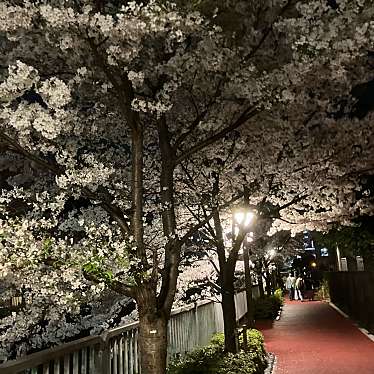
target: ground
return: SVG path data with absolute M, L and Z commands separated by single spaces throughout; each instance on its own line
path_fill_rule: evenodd
M 279 321 L 271 322 L 259 322 L 257 327 L 263 332 L 267 350 L 275 354 L 277 358 L 276 374 L 374 374 L 374 342 L 362 333 L 352 322 L 341 315 L 326 302 L 314 301 L 307 302 L 287 301 Z

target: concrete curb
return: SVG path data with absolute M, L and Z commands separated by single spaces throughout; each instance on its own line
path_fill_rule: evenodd
M 264 374 L 275 374 L 277 360 L 276 356 L 272 353 L 268 353 L 267 357 L 268 365 L 264 371 Z
M 268 353 L 267 356 L 267 360 L 268 364 L 265 370 L 264 369 L 264 374 L 274 374 L 276 373 L 277 357 L 272 353 Z M 278 313 L 277 317 L 274 319 L 277 321 L 281 318 L 282 310 L 283 312 L 284 305 L 282 305 L 279 310 Z
M 278 313 L 277 317 L 275 319 L 277 322 L 281 317 L 281 316 L 283 309 L 284 305 L 282 305 L 279 310 Z
M 361 327 L 356 323 L 352 320 L 351 320 L 352 322 L 358 329 L 362 333 L 369 339 L 374 342 L 374 335 L 372 334 L 367 330 Z M 340 314 L 347 319 L 349 319 L 351 318 L 338 307 L 333 303 L 331 301 L 327 303 Z

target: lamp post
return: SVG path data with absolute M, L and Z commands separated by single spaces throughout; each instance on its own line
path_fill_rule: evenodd
M 253 241 L 253 233 L 248 234 L 250 235 L 246 235 L 242 246 L 243 250 L 243 255 L 245 275 L 246 300 L 247 306 L 247 325 L 250 329 L 254 327 L 254 312 L 253 307 L 252 288 L 251 273 L 250 269 L 249 248 L 249 243 Z M 246 229 L 252 221 L 254 217 L 254 213 L 250 211 L 240 211 L 234 214 L 234 219 L 237 224 L 242 225 Z
M 277 286 L 276 277 L 276 266 L 272 261 L 277 254 L 277 251 L 274 249 L 270 249 L 265 256 L 269 262 L 266 266 L 266 273 L 267 279 L 266 283 L 267 293 L 269 294 L 273 294 Z

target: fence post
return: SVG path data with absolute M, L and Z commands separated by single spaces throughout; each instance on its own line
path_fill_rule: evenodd
M 239 328 L 235 328 L 234 332 L 235 338 L 235 348 L 236 352 L 239 352 L 239 346 L 240 348 L 239 339 L 240 333 Z
M 98 352 L 98 364 L 94 366 L 96 366 L 96 373 L 94 374 L 110 374 L 111 372 L 111 357 L 110 344 L 109 340 L 107 336 L 107 332 L 104 332 L 100 337 L 100 343 Z
M 199 347 L 199 328 L 198 311 L 198 304 L 199 303 L 195 302 L 195 306 L 194 310 L 195 316 L 195 331 L 196 343 L 196 347 Z
M 248 343 L 247 330 L 247 326 L 245 325 L 243 325 L 243 345 L 244 351 L 248 351 Z

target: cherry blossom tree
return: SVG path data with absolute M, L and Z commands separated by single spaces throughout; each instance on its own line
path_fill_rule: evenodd
M 0 114 L 1 166 L 8 178 L 1 195 L 1 274 L 13 272 L 28 274 L 30 284 L 35 277 L 34 294 L 54 299 L 56 308 L 62 303 L 69 310 L 77 307 L 79 293 L 96 294 L 106 287 L 136 300 L 139 314 L 142 372 L 165 373 L 167 337 L 166 330 L 176 289 L 179 267 L 183 251 L 191 236 L 214 217 L 214 212 L 202 219 L 196 220 L 196 194 L 185 194 L 180 189 L 187 176 L 186 166 L 192 162 L 203 168 L 203 156 L 239 154 L 248 162 L 235 165 L 224 179 L 226 196 L 243 184 L 243 176 L 261 186 L 252 200 L 257 203 L 264 199 L 264 189 L 275 188 L 271 203 L 279 207 L 282 201 L 295 201 L 306 195 L 303 204 L 312 207 L 322 221 L 338 214 L 328 210 L 331 195 L 351 196 L 352 188 L 343 191 L 335 184 L 324 189 L 324 212 L 318 213 L 319 198 L 304 191 L 302 177 L 282 179 L 285 174 L 273 175 L 281 162 L 294 165 L 294 174 L 311 171 L 313 157 L 292 157 L 292 150 L 301 144 L 287 143 L 292 136 L 305 141 L 320 126 L 329 137 L 335 130 L 335 118 L 325 118 L 333 97 L 348 95 L 353 82 L 365 82 L 367 53 L 373 48 L 373 7 L 370 1 L 354 0 L 331 3 L 320 0 L 300 1 L 266 1 L 263 5 L 239 9 L 247 18 L 239 39 L 222 27 L 210 22 L 196 12 L 163 2 L 149 1 L 145 5 L 127 1 L 123 6 L 114 1 L 51 1 L 38 2 L 6 1 L 0 4 L 1 62 L 3 79 L 0 85 L 1 110 Z M 299 207 L 277 218 L 274 231 L 284 223 L 302 226 L 319 220 Z M 224 212 L 235 200 L 236 192 L 228 199 L 214 204 L 215 208 Z M 367 125 L 351 136 L 359 141 L 371 131 Z M 370 141 L 358 150 L 362 159 L 368 158 Z M 263 157 L 270 152 L 278 161 L 275 165 L 270 157 L 264 174 Z M 327 171 L 317 179 L 329 181 L 329 154 L 325 154 Z M 341 164 L 332 163 L 335 180 L 342 173 Z M 235 142 L 234 152 L 231 139 L 241 127 L 241 142 Z M 280 197 L 281 183 L 295 187 Z M 215 176 L 206 165 L 205 173 L 214 185 Z M 355 123 L 346 119 L 344 125 L 348 132 Z M 348 217 L 346 210 L 341 207 L 341 217 Z M 29 321 L 41 317 L 31 314 Z M 361 171 L 352 167 L 351 174 Z
M 282 230 L 292 230 L 293 235 L 310 227 L 319 230 L 327 230 L 337 222 L 347 222 L 364 212 L 373 212 L 372 198 L 365 193 L 365 187 L 360 181 L 360 175 L 372 172 L 372 156 L 373 144 L 367 140 L 372 138 L 371 114 L 359 121 L 345 116 L 333 119 L 329 112 L 316 112 L 305 122 L 300 118 L 296 121 L 285 121 L 273 126 L 271 135 L 263 129 L 264 123 L 253 124 L 248 134 L 248 128 L 243 128 L 239 134 L 225 141 L 232 147 L 228 155 L 216 149 L 205 154 L 200 168 L 196 168 L 197 160 L 183 166 L 188 179 L 183 179 L 180 191 L 196 201 L 188 207 L 196 220 L 202 222 L 209 216 L 213 218 L 204 225 L 202 246 L 216 253 L 219 259 L 217 267 L 222 295 L 227 350 L 235 350 L 234 331 L 235 327 L 234 298 L 234 274 L 239 252 L 249 231 L 254 234 L 250 246 L 260 283 L 260 292 L 264 293 L 262 282 L 263 276 L 269 281 L 270 250 L 279 247 L 294 252 L 296 241 Z M 255 220 L 247 227 L 243 227 L 233 236 L 232 231 L 235 207 L 255 212 Z M 308 132 L 308 127 L 328 127 L 322 132 Z M 367 134 L 363 138 L 355 133 L 356 126 Z M 299 113 L 297 101 L 290 114 Z M 266 282 L 267 292 L 271 292 L 271 282 Z M 267 124 L 272 123 L 272 118 L 267 116 Z M 269 144 L 269 136 L 275 137 Z M 277 145 L 276 153 L 271 148 Z M 334 103 L 333 95 L 329 100 Z M 333 136 L 327 135 L 331 131 Z

